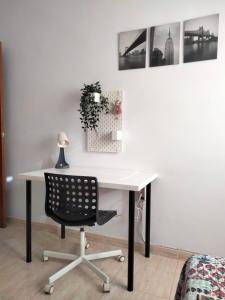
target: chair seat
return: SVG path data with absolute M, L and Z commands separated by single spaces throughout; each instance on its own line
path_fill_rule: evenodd
M 88 220 L 81 219 L 83 220 L 78 219 L 78 220 L 74 218 L 74 216 L 67 218 L 67 220 L 61 218 L 56 215 L 52 216 L 52 215 L 48 217 L 50 217 L 55 221 L 65 226 L 69 226 L 73 227 L 73 226 L 77 227 L 88 226 L 95 226 L 96 221 L 96 217 L 90 218 L 86 219 Z
M 90 216 L 85 220 L 85 216 L 84 216 L 77 214 L 67 216 L 63 218 L 61 217 L 63 216 L 57 216 L 55 213 L 55 216 L 51 216 L 51 218 L 57 222 L 66 226 L 94 226 L 96 222 L 99 225 L 103 225 L 106 223 L 115 216 L 117 215 L 117 211 L 111 210 L 98 210 L 97 219 L 97 221 L 94 215 L 91 219 Z
M 115 216 L 117 215 L 117 211 L 111 210 L 98 210 L 97 223 L 98 225 L 102 225 L 106 223 Z

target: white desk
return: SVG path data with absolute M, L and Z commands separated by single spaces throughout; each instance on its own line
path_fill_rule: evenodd
M 103 188 L 123 190 L 129 191 L 129 198 L 128 245 L 128 291 L 133 291 L 134 258 L 134 229 L 135 207 L 135 192 L 141 191 L 144 188 L 146 188 L 146 219 L 145 242 L 145 256 L 150 257 L 150 217 L 151 195 L 151 183 L 157 178 L 157 174 L 150 174 L 131 170 L 100 168 L 95 168 L 75 166 L 68 169 L 55 169 L 55 168 L 39 170 L 20 174 L 18 178 L 26 180 L 26 262 L 32 262 L 31 235 L 32 230 L 31 226 L 32 222 L 31 217 L 31 198 L 32 194 L 31 185 L 31 181 L 44 181 L 44 172 L 56 174 L 94 176 L 98 178 L 99 188 Z

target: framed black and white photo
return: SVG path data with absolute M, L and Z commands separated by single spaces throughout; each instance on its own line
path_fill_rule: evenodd
M 219 14 L 215 14 L 207 16 L 184 21 L 184 63 L 200 61 L 206 60 L 217 59 L 218 37 Z
M 180 38 L 180 23 L 178 22 L 176 23 L 172 23 L 164 25 L 156 26 L 150 28 L 150 67 L 162 66 L 179 64 L 179 60 Z
M 138 29 L 140 30 L 135 30 L 123 32 L 119 33 L 119 54 L 118 52 L 119 60 L 119 70 L 125 70 L 132 69 L 145 68 L 146 64 L 146 39 L 147 29 Z

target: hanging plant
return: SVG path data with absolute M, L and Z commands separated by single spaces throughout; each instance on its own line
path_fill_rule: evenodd
M 95 83 L 88 85 L 84 84 L 84 86 L 81 90 L 80 109 L 78 110 L 80 113 L 80 118 L 82 126 L 82 128 L 86 133 L 87 129 L 94 130 L 96 130 L 98 126 L 100 114 L 102 112 L 109 113 L 109 102 L 108 98 L 103 96 L 102 93 L 100 82 L 99 81 Z

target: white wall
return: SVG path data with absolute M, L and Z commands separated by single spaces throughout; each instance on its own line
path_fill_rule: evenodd
M 4 43 L 5 87 L 7 142 L 7 175 L 13 175 L 15 180 L 9 185 L 8 202 L 9 215 L 20 218 L 25 218 L 25 183 L 16 180 L 15 176 L 20 172 L 52 166 L 56 161 L 58 153 L 55 140 L 58 131 L 65 130 L 71 139 L 71 145 L 66 154 L 69 162 L 73 164 L 131 168 L 157 172 L 160 178 L 152 185 L 152 243 L 217 255 L 225 255 L 225 240 L 224 236 L 225 222 L 225 83 L 225 0 L 172 0 L 168 1 L 162 0 L 44 0 L 40 1 L 30 0 L 0 0 L 0 40 Z M 207 15 L 220 12 L 219 39 L 219 51 L 217 60 L 163 67 L 118 72 L 117 57 L 117 32 L 135 29 Z M 93 154 L 85 152 L 85 139 L 80 127 L 78 110 L 80 91 L 83 83 L 93 82 L 100 80 L 105 90 L 124 89 L 126 96 L 124 108 L 124 152 L 120 154 Z M 101 194 L 101 206 L 118 209 L 122 215 L 100 230 L 104 233 L 127 238 L 127 193 L 103 191 Z M 35 220 L 45 220 L 44 211 L 44 190 L 42 184 L 34 184 L 33 212 Z

